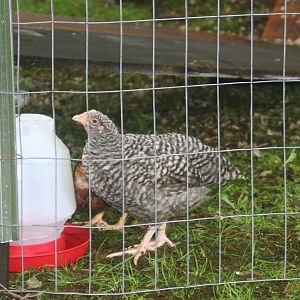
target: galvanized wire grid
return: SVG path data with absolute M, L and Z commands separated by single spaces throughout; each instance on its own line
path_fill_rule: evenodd
M 89 5 L 88 0 L 85 1 L 86 18 L 85 22 L 55 21 L 54 14 L 54 0 L 50 0 L 51 10 L 51 21 L 39 22 L 20 22 L 19 5 L 19 0 L 16 0 L 17 6 L 17 20 L 14 24 L 17 28 L 17 47 L 16 84 L 17 90 L 19 90 L 20 76 L 20 26 L 28 24 L 51 24 L 52 40 L 51 48 L 52 58 L 51 90 L 28 92 L 32 94 L 51 94 L 52 116 L 55 121 L 55 95 L 61 93 L 80 94 L 85 95 L 86 103 L 86 110 L 89 110 L 89 94 L 119 93 L 120 97 L 121 118 L 121 131 L 123 135 L 124 129 L 123 111 L 124 107 L 123 97 L 124 93 L 139 91 L 152 91 L 153 109 L 153 131 L 156 136 L 156 90 L 185 89 L 185 120 L 186 130 L 185 135 L 189 136 L 188 115 L 189 88 L 215 86 L 217 93 L 216 101 L 217 105 L 217 111 L 218 147 L 214 152 L 219 153 L 219 166 L 221 153 L 243 151 L 250 152 L 251 164 L 251 214 L 227 215 L 222 215 L 221 182 L 221 175 L 219 167 L 219 186 L 218 192 L 219 216 L 213 217 L 189 218 L 188 192 L 186 206 L 186 218 L 168 221 L 167 223 L 173 223 L 186 222 L 186 284 L 182 286 L 159 288 L 157 284 L 158 269 L 157 260 L 157 249 L 155 253 L 155 269 L 154 273 L 155 279 L 153 288 L 142 290 L 126 290 L 125 283 L 125 258 L 123 253 L 122 266 L 122 284 L 120 292 L 106 293 L 92 291 L 92 229 L 97 227 L 89 226 L 90 235 L 89 254 L 89 281 L 87 293 L 64 291 L 58 291 L 58 269 L 55 268 L 54 276 L 55 286 L 53 291 L 42 291 L 46 293 L 82 295 L 119 295 L 200 287 L 223 285 L 231 283 L 268 282 L 276 281 L 299 280 L 299 277 L 287 278 L 287 259 L 288 215 L 300 215 L 300 212 L 287 212 L 287 186 L 286 153 L 287 149 L 300 149 L 300 146 L 290 147 L 286 145 L 286 119 L 285 115 L 286 93 L 286 82 L 300 82 L 299 78 L 286 78 L 286 56 L 287 15 L 300 13 L 287 13 L 287 0 L 284 1 L 284 11 L 280 13 L 253 13 L 253 0 L 251 0 L 251 13 L 241 14 L 222 15 L 220 11 L 220 0 L 217 1 L 217 15 L 190 17 L 188 13 L 188 1 L 185 0 L 185 16 L 172 18 L 156 18 L 155 11 L 155 0 L 152 1 L 153 18 L 145 20 L 123 20 L 123 4 L 120 0 L 120 21 L 103 21 L 97 22 L 89 21 Z M 59 23 L 72 24 L 85 24 L 86 37 L 85 86 L 85 91 L 57 90 L 55 86 L 55 66 L 54 39 L 55 35 L 54 26 Z M 96 24 L 120 24 L 120 90 L 89 90 L 89 25 Z M 220 81 L 220 32 L 220 20 L 225 17 L 237 17 L 239 16 L 249 16 L 251 21 L 250 38 L 251 52 L 251 72 L 249 81 L 235 81 L 224 83 Z M 152 88 L 123 89 L 123 23 L 152 22 L 153 39 L 152 58 Z M 284 20 L 283 67 L 281 79 L 265 80 L 255 80 L 253 73 L 253 35 L 254 31 L 253 20 L 255 16 L 270 16 L 273 15 L 282 15 Z M 185 52 L 184 56 L 185 68 L 183 86 L 171 86 L 157 87 L 155 78 L 156 72 L 155 66 L 156 44 L 156 21 L 183 20 L 185 24 Z M 283 151 L 284 165 L 284 212 L 270 213 L 255 213 L 254 208 L 255 201 L 254 194 L 254 165 L 253 156 L 254 150 L 277 149 Z M 221 150 L 220 103 L 220 86 L 231 85 L 246 85 L 250 85 L 250 147 Z M 282 97 L 283 147 L 253 147 L 253 85 L 265 83 L 282 83 Z M 216 68 L 216 83 L 188 85 L 188 45 L 189 21 L 195 19 L 207 19 L 212 18 L 217 20 L 217 45 Z M 284 216 L 284 268 L 282 278 L 255 279 L 254 275 L 255 233 L 255 216 Z M 222 246 L 221 219 L 240 218 L 243 217 L 251 217 L 251 280 L 224 281 L 222 277 Z M 219 220 L 218 270 L 218 281 L 211 283 L 206 283 L 194 285 L 190 284 L 190 235 L 190 222 L 200 220 Z M 124 141 L 122 136 L 122 171 L 124 184 L 124 162 L 131 158 L 124 158 Z M 28 291 L 24 284 L 24 257 L 22 257 L 22 284 L 20 292 Z M 125 201 L 125 191 L 123 183 L 123 212 L 126 212 Z M 124 226 L 124 229 L 149 224 L 132 224 Z M 57 160 L 61 159 L 55 154 L 56 172 L 55 184 L 57 185 Z M 187 142 L 185 155 L 187 158 L 192 154 L 189 150 Z M 91 220 L 92 214 L 91 201 L 89 201 L 89 219 Z M 125 232 L 123 229 L 123 236 L 122 248 L 125 249 Z M 158 157 L 155 149 L 155 176 L 156 174 L 156 161 Z M 155 210 L 155 224 L 160 224 L 157 220 L 157 210 Z M 189 190 L 189 180 L 187 171 L 187 182 L 186 189 Z M 57 266 L 57 243 L 55 242 L 56 255 L 55 257 Z M 55 207 L 57 207 L 57 190 L 55 196 Z M 17 127 L 21 139 L 20 123 Z M 22 208 L 20 229 L 22 229 Z M 89 190 L 89 197 L 91 200 L 91 190 Z M 57 210 L 54 217 L 57 221 Z M 157 182 L 155 182 L 155 191 L 157 188 Z M 22 163 L 21 159 L 21 176 L 22 174 Z M 186 169 L 188 171 L 188 159 Z M 36 289 L 30 292 L 37 292 Z

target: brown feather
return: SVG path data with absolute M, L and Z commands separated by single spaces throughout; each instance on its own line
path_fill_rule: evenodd
M 79 161 L 76 165 L 74 171 L 73 176 L 75 195 L 76 203 L 78 208 L 83 208 L 87 206 L 88 205 L 89 197 L 89 189 L 88 182 L 85 175 L 82 167 L 82 163 Z M 92 209 L 97 211 L 101 211 L 105 210 L 105 203 L 101 198 L 97 196 L 92 192 L 91 193 L 91 203 Z

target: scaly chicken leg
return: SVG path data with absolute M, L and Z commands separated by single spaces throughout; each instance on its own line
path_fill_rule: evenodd
M 149 227 L 140 244 L 137 244 L 126 249 L 124 252 L 124 254 L 130 254 L 134 256 L 134 264 L 137 265 L 139 258 L 143 255 L 148 251 L 154 251 L 158 248 L 162 246 L 166 243 L 171 247 L 174 247 L 175 245 L 166 235 L 166 224 L 164 223 L 162 224 L 153 226 L 149 226 Z M 119 252 L 113 253 L 108 255 L 107 258 L 117 257 L 118 256 L 122 256 L 123 254 L 123 250 Z M 152 238 L 157 228 L 158 232 L 157 235 L 157 239 L 155 241 L 151 241 Z
M 122 215 L 119 219 L 115 224 L 109 224 L 105 221 L 103 219 L 104 212 L 100 212 L 92 218 L 91 223 L 94 226 L 101 226 L 104 228 L 99 228 L 99 230 L 110 230 L 123 231 L 123 228 L 125 224 L 128 214 L 126 213 L 122 214 Z
M 105 221 L 103 219 L 104 211 L 102 211 L 94 216 L 91 221 L 91 225 L 94 226 L 100 226 L 99 231 L 105 230 L 105 231 L 109 230 L 114 231 L 123 231 L 124 226 L 128 215 L 127 213 L 122 214 L 122 215 L 119 219 L 115 224 L 109 224 Z M 89 224 L 89 222 L 74 222 L 74 224 L 77 224 L 84 225 L 86 228 Z

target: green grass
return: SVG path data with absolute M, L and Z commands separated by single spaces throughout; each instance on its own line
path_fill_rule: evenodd
M 120 20 L 120 12 L 119 5 L 110 5 L 100 0 L 89 0 L 89 17 L 92 19 L 107 21 Z M 86 13 L 86 9 L 85 0 L 78 0 L 74 1 L 70 0 L 53 0 L 54 15 L 66 16 L 79 17 L 85 18 Z M 37 13 L 50 14 L 51 12 L 51 4 L 49 0 L 21 0 L 19 5 L 21 11 L 33 12 Z M 123 9 L 124 19 L 130 19 L 134 18 L 143 19 L 151 18 L 151 14 L 149 10 L 145 8 L 145 5 L 141 6 L 136 3 L 134 4 L 129 2 L 125 4 Z M 16 6 L 13 7 L 16 9 Z
M 200 6 L 197 1 L 190 1 L 188 8 L 189 16 L 207 16 L 207 18 L 189 21 L 189 28 L 198 31 L 200 30 L 205 31 L 216 32 L 217 24 L 216 18 L 208 17 L 217 15 L 217 1 L 202 1 Z M 115 1 L 117 4 L 108 4 L 103 0 L 88 0 L 89 7 L 88 10 L 89 18 L 100 21 L 115 21 L 120 20 L 120 12 L 119 1 Z M 152 19 L 152 1 L 127 0 L 123 2 L 123 20 L 139 20 Z M 62 16 L 68 16 L 85 18 L 86 14 L 86 9 L 85 0 L 53 0 L 53 11 L 55 15 Z M 222 18 L 220 24 L 221 32 L 248 36 L 250 32 L 250 19 L 246 16 L 230 17 Z M 156 18 L 185 17 L 184 0 L 165 0 L 156 2 Z M 51 2 L 48 0 L 19 0 L 19 5 L 20 11 L 48 14 L 51 14 Z M 229 0 L 220 1 L 220 13 L 226 15 L 250 13 L 250 6 L 242 2 Z M 270 12 L 272 8 L 267 1 L 254 1 L 254 11 L 263 13 Z M 263 24 L 267 21 L 267 17 L 257 16 L 254 20 L 254 32 L 255 36 L 259 36 L 263 28 Z M 185 26 L 185 20 L 178 21 L 163 21 L 158 23 L 158 26 L 180 28 Z M 16 11 L 16 0 L 13 0 L 13 6 Z
M 209 218 L 190 222 L 190 250 L 189 255 L 190 273 L 190 285 L 200 285 L 218 282 L 219 268 L 219 259 L 218 252 L 220 231 L 222 238 L 222 281 L 237 281 L 249 279 L 251 270 L 251 186 L 250 151 L 238 151 L 225 154 L 242 171 L 247 180 L 232 182 L 223 187 L 221 192 L 222 202 L 221 214 L 225 216 L 240 215 L 249 215 L 243 217 L 218 220 L 218 188 L 213 189 L 209 201 L 190 214 L 190 218 Z M 296 299 L 300 289 L 299 281 L 289 282 L 233 284 L 221 286 L 204 286 L 197 289 L 176 289 L 172 291 L 126 296 L 125 299 L 231 299 Z M 283 151 L 277 149 L 255 151 L 254 156 L 254 213 L 284 213 Z M 283 278 L 284 244 L 284 215 L 272 216 L 255 216 L 254 221 L 255 226 L 254 239 L 255 244 L 254 263 L 254 279 Z M 243 85 L 220 87 L 221 144 L 223 149 L 232 148 L 246 148 L 250 146 L 249 85 Z M 91 284 L 93 293 L 112 293 L 121 291 L 122 281 L 122 258 L 106 259 L 106 254 L 122 249 L 122 237 L 121 233 L 101 232 L 94 230 L 92 237 L 92 271 Z M 266 146 L 282 146 L 282 86 L 277 84 L 254 86 L 254 144 Z M 187 273 L 186 222 L 180 222 L 169 225 L 168 234 L 171 240 L 178 244 L 173 250 L 165 246 L 157 251 L 157 288 L 164 288 L 186 286 Z M 213 146 L 217 145 L 216 87 L 189 88 L 189 134 L 199 137 L 206 143 Z M 73 158 L 80 158 L 85 138 L 85 131 L 71 120 L 72 116 L 85 110 L 86 100 L 84 94 L 70 94 L 56 93 L 54 97 L 56 116 L 57 134 L 69 147 Z M 156 91 L 157 132 L 185 132 L 185 106 L 184 89 Z M 152 92 L 124 92 L 124 127 L 126 132 L 152 133 L 153 129 L 152 108 Z M 155 257 L 153 253 L 149 253 L 140 260 L 140 264 L 136 268 L 130 257 L 126 256 L 125 267 L 125 291 L 134 291 L 154 288 Z M 88 271 L 90 258 L 86 257 L 76 263 L 58 269 L 58 291 L 79 292 L 87 292 L 89 282 Z M 287 164 L 287 212 L 299 212 L 300 179 L 300 149 L 286 151 Z M 298 84 L 287 84 L 287 95 L 289 100 L 286 107 L 287 145 L 299 145 L 298 128 L 300 89 Z M 287 259 L 287 277 L 299 277 L 299 243 L 300 237 L 299 216 L 288 216 Z M 111 116 L 116 123 L 120 125 L 120 93 L 108 93 L 106 94 L 90 94 L 89 99 L 90 107 L 98 109 Z M 21 70 L 21 89 L 42 90 L 49 84 L 52 75 L 46 69 Z M 56 90 L 80 90 L 84 81 L 84 75 L 79 69 L 67 72 L 56 70 Z M 110 90 L 118 88 L 119 75 L 91 71 L 89 75 L 90 90 Z M 37 112 L 52 115 L 51 94 L 32 94 L 30 105 L 24 108 L 24 112 Z M 39 271 L 25 271 L 25 280 L 36 274 L 43 284 L 42 289 L 49 291 L 54 291 L 54 270 L 43 269 Z M 153 80 L 148 76 L 127 74 L 124 79 L 124 86 L 149 86 Z M 126 230 L 126 246 L 137 243 L 145 233 L 145 228 L 134 227 Z M 156 79 L 159 86 L 180 84 L 181 78 L 161 76 Z M 88 214 L 86 209 L 79 209 L 72 220 L 88 220 Z M 15 274 L 11 278 L 11 288 L 21 288 L 21 275 Z M 106 219 L 111 223 L 120 215 L 111 210 L 106 213 Z M 71 296 L 50 296 L 54 299 L 67 299 Z M 135 220 L 129 219 L 127 224 L 136 224 Z M 199 79 L 191 79 L 191 83 L 199 83 Z M 41 295 L 39 299 L 53 299 Z M 208 82 L 202 78 L 201 83 Z

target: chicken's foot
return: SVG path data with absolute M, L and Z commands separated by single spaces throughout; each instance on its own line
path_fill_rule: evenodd
M 154 251 L 158 248 L 162 246 L 166 243 L 170 246 L 174 248 L 175 244 L 167 238 L 165 230 L 166 230 L 166 223 L 154 226 L 149 226 L 149 227 L 140 244 L 135 245 L 127 248 L 126 250 L 125 248 L 124 254 L 130 254 L 134 256 L 134 264 L 137 265 L 138 259 L 148 251 Z M 116 256 L 121 256 L 123 255 L 123 251 L 113 253 L 107 256 L 107 258 L 118 257 Z M 155 233 L 155 232 L 157 228 L 158 233 L 157 234 L 157 238 L 155 241 L 151 241 L 152 238 Z
M 118 231 L 122 231 L 124 227 L 127 217 L 128 214 L 126 213 L 122 214 L 122 215 L 117 222 L 118 223 L 113 224 L 109 224 L 105 221 L 103 220 L 103 216 L 105 212 L 104 211 L 97 214 L 93 217 L 91 221 L 91 225 L 94 226 L 100 227 L 98 231 L 105 230 Z M 74 222 L 74 224 L 79 224 L 85 226 L 83 227 L 88 227 L 90 223 L 88 222 Z

